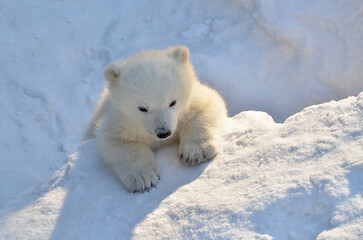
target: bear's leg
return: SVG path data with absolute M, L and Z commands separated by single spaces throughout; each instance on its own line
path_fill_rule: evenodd
M 160 178 L 160 171 L 152 151 L 149 146 L 139 143 L 123 141 L 112 139 L 98 139 L 98 144 L 103 161 L 108 165 L 124 185 L 126 189 L 132 192 L 142 192 L 147 191 L 157 183 Z
M 212 127 L 208 127 L 208 124 L 205 124 L 204 118 L 207 117 L 201 113 L 190 120 L 182 126 L 179 133 L 180 139 L 180 159 L 187 165 L 194 165 L 202 163 L 207 161 L 213 158 L 217 155 L 218 144 L 216 130 Z

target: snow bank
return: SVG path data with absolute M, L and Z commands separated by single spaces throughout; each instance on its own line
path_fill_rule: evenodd
M 65 166 L 52 177 L 49 181 L 0 209 L 0 237 L 7 239 L 25 238 L 30 239 L 124 239 L 132 237 L 136 239 L 242 239 L 315 239 L 359 239 L 363 233 L 363 150 L 363 92 L 357 97 L 351 97 L 338 102 L 331 102 L 307 108 L 289 118 L 282 124 L 277 124 L 267 113 L 250 111 L 240 113 L 229 120 L 228 129 L 223 139 L 222 151 L 213 161 L 196 167 L 188 167 L 179 162 L 176 145 L 165 148 L 156 153 L 156 157 L 162 168 L 161 180 L 155 189 L 143 194 L 133 194 L 126 192 L 115 177 L 101 164 L 94 140 L 83 142 L 76 153 L 70 156 Z

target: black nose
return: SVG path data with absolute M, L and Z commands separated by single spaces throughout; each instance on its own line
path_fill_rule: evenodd
M 163 139 L 164 139 L 170 136 L 171 135 L 171 131 L 170 130 L 162 129 L 160 130 L 159 130 L 156 134 L 158 138 Z

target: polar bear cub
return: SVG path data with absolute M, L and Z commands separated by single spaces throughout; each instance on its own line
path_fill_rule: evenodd
M 160 178 L 160 171 L 152 151 L 168 143 L 179 142 L 180 159 L 187 165 L 193 165 L 205 162 L 215 157 L 217 153 L 218 140 L 227 116 L 227 112 L 224 101 L 217 92 L 198 81 L 189 59 L 189 49 L 184 46 L 177 46 L 161 50 L 155 50 L 145 51 L 132 56 L 125 61 L 119 60 L 110 63 L 103 71 L 106 82 L 105 89 L 87 129 L 86 138 L 96 137 L 97 144 L 102 159 L 112 170 L 128 190 L 132 192 L 146 191 L 156 184 Z

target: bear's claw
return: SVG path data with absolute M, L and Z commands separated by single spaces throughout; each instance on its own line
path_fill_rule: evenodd
M 215 157 L 217 154 L 217 149 L 215 145 L 207 142 L 208 143 L 197 144 L 193 143 L 189 143 L 183 144 L 180 147 L 181 155 L 180 153 L 180 158 L 182 162 L 189 166 L 200 164 L 208 161 Z
M 145 191 L 149 191 L 153 186 L 154 188 L 159 180 L 160 180 L 159 171 L 157 168 L 146 169 L 142 168 L 143 169 L 135 169 L 133 174 L 125 175 L 127 176 L 123 175 L 120 176 L 121 180 L 126 188 L 130 191 L 134 193 L 139 192 L 144 193 Z

